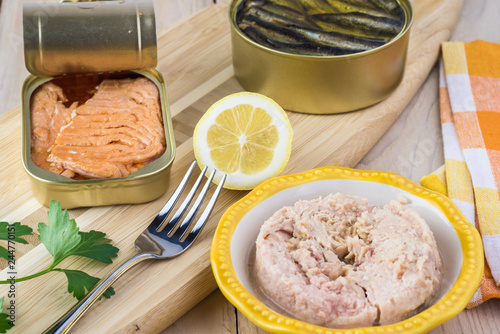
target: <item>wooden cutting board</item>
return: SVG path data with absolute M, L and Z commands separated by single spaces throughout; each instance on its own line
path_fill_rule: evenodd
M 117 263 L 134 253 L 133 241 L 159 211 L 193 159 L 191 135 L 196 122 L 211 104 L 225 95 L 242 90 L 233 76 L 228 16 L 228 1 L 224 1 L 158 32 L 159 66 L 166 78 L 177 145 L 176 158 L 172 166 L 172 185 L 164 196 L 154 202 L 138 205 L 123 205 L 69 210 L 83 232 L 94 229 L 106 232 L 120 250 Z M 354 166 L 371 148 L 405 108 L 422 84 L 438 58 L 441 42 L 448 39 L 460 13 L 463 0 L 414 0 L 415 19 L 411 34 L 407 66 L 402 84 L 388 99 L 368 109 L 340 115 L 311 115 L 288 113 L 295 134 L 291 158 L 284 173 L 292 173 L 327 165 Z M 183 255 L 172 260 L 146 262 L 139 265 L 127 273 L 114 284 L 116 295 L 95 305 L 75 327 L 74 333 L 132 333 L 136 332 L 155 333 L 165 328 L 214 290 L 216 286 L 210 267 L 209 251 L 214 230 L 223 212 L 247 192 L 224 190 L 204 231 L 193 247 Z M 38 222 L 47 222 L 47 208 L 41 206 L 32 196 L 28 178 L 21 165 L 21 114 L 18 106 L 0 117 L 0 180 L 1 190 L 0 221 L 20 221 L 33 227 L 36 232 Z M 32 280 L 18 283 L 16 289 L 16 327 L 8 333 L 39 333 L 63 314 L 77 301 L 66 292 L 66 277 L 61 273 L 51 273 Z M 30 237 L 30 245 L 16 245 L 18 278 L 46 269 L 51 257 L 35 235 Z M 59 266 L 66 268 L 83 269 L 91 275 L 101 277 L 113 268 L 83 259 L 69 258 Z M 0 296 L 7 296 L 8 286 L 0 286 Z M 0 279 L 7 277 L 7 269 L 0 274 Z

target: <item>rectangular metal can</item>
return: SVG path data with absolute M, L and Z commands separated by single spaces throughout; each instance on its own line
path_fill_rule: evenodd
M 143 76 L 154 82 L 158 89 L 160 97 L 160 101 L 166 144 L 165 153 L 159 158 L 126 177 L 105 179 L 75 180 L 43 169 L 34 164 L 31 158 L 31 97 L 33 93 L 40 85 L 54 78 L 43 78 L 31 75 L 26 78 L 22 88 L 21 104 L 22 110 L 22 163 L 30 179 L 34 197 L 43 205 L 48 206 L 51 200 L 56 200 L 60 202 L 63 208 L 71 208 L 123 204 L 144 203 L 160 197 L 168 189 L 170 177 L 170 168 L 175 156 L 175 143 L 166 87 L 164 78 L 159 70 L 152 68 L 146 69 L 93 74 L 86 75 L 104 75 L 110 79 L 121 78 L 125 76 Z

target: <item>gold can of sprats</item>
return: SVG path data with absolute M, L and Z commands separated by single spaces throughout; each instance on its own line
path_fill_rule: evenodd
M 269 96 L 287 110 L 314 114 L 332 114 L 358 110 L 372 105 L 388 97 L 398 86 L 403 78 L 411 26 L 413 19 L 413 9 L 409 0 L 398 0 L 404 12 L 404 26 L 397 36 L 382 46 L 363 52 L 334 56 L 308 56 L 279 51 L 259 44 L 244 34 L 236 24 L 236 13 L 243 0 L 233 0 L 230 5 L 229 16 L 231 27 L 232 53 L 235 76 L 244 89 Z
M 156 69 L 156 33 L 154 27 L 154 13 L 151 1 L 138 0 L 104 1 L 80 3 L 69 3 L 30 6 L 23 18 L 33 22 L 24 22 L 25 34 L 27 29 L 32 29 L 31 23 L 39 21 L 38 42 L 33 36 L 25 35 L 25 51 L 26 65 L 32 74 L 26 78 L 21 93 L 22 121 L 22 163 L 30 179 L 33 195 L 41 204 L 48 206 L 51 200 L 58 200 L 64 208 L 86 207 L 119 204 L 144 203 L 160 197 L 170 185 L 170 169 L 175 156 L 175 144 L 166 86 L 164 78 L 160 71 Z M 70 95 L 86 99 L 92 94 L 96 86 L 105 79 L 116 80 L 142 78 L 150 80 L 158 89 L 166 149 L 160 157 L 127 176 L 113 178 L 76 180 L 41 168 L 34 163 L 31 156 L 32 142 L 31 104 L 33 95 L 38 88 L 49 81 L 59 86 Z M 67 21 L 70 14 L 87 20 L 93 26 L 87 28 L 96 33 L 108 29 L 99 36 L 98 40 L 92 40 L 91 36 L 82 37 L 77 28 L 69 26 L 64 30 L 65 26 L 78 19 Z M 96 7 L 83 7 L 67 9 L 67 6 L 79 6 L 88 4 L 99 5 Z M 53 23 L 43 19 L 49 16 Z M 134 17 L 135 27 L 129 20 Z M 84 14 L 77 14 L 83 8 Z M 148 23 L 140 21 L 144 18 Z M 127 25 L 129 29 L 122 30 Z

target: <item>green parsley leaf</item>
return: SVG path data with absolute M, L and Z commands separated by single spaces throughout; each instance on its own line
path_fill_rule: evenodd
M 31 235 L 33 231 L 31 227 L 23 225 L 19 222 L 13 223 L 15 224 L 10 225 L 6 222 L 0 222 L 0 240 L 10 240 L 19 243 L 28 244 L 26 240 L 21 238 L 21 236 Z M 9 238 L 9 231 L 10 233 L 10 239 Z
M 67 210 L 62 211 L 61 204 L 53 200 L 50 204 L 48 215 L 49 225 L 40 222 L 38 226 L 39 237 L 40 241 L 44 244 L 47 249 L 54 258 L 51 266 L 52 268 L 68 256 L 71 255 L 71 250 L 78 246 L 81 240 L 81 236 L 79 233 L 79 229 L 74 219 L 69 219 L 69 214 Z
M 97 260 L 104 263 L 112 263 L 112 258 L 118 257 L 117 256 L 119 249 L 109 244 L 112 240 L 105 238 L 105 233 L 98 231 L 92 230 L 89 232 L 79 232 L 81 239 L 80 243 L 78 244 L 76 248 L 72 249 L 69 255 L 73 255 L 85 257 Z
M 18 282 L 35 278 L 53 271 L 57 271 L 64 272 L 68 281 L 68 290 L 73 296 L 79 300 L 83 298 L 88 291 L 91 290 L 100 279 L 89 275 L 83 271 L 55 268 L 59 263 L 69 256 L 78 256 L 85 257 L 105 263 L 112 263 L 112 258 L 116 258 L 119 249 L 110 244 L 112 240 L 105 238 L 106 234 L 102 232 L 93 230 L 89 232 L 80 232 L 75 220 L 69 218 L 69 214 L 67 210 L 62 210 L 61 204 L 56 201 L 51 201 L 48 213 L 48 225 L 44 223 L 39 223 L 38 227 L 39 239 L 53 257 L 52 264 L 46 269 L 28 276 L 17 279 Z M 0 222 L 0 239 L 8 240 L 9 235 L 15 227 L 15 241 L 25 244 L 29 242 L 19 237 L 26 235 L 33 233 L 32 228 L 17 223 L 10 225 L 5 222 Z M 4 257 L 9 260 L 13 256 L 4 248 L 0 247 L 0 257 Z M 115 293 L 113 288 L 109 287 L 102 296 L 109 298 Z M 0 331 L 2 324 L 3 314 L 0 312 Z M 9 284 L 9 281 L 4 280 L 0 284 Z
M 21 238 L 21 236 L 31 235 L 33 231 L 31 227 L 22 224 L 18 222 L 14 223 L 15 224 L 10 225 L 6 222 L 0 222 L 0 240 L 9 240 L 15 242 L 25 244 L 29 244 L 26 240 Z M 3 258 L 7 260 L 11 260 L 12 256 L 5 247 L 0 246 L 0 258 Z
M 9 319 L 9 315 L 5 313 L 3 313 L 3 307 L 4 297 L 1 297 L 0 300 L 0 333 L 5 333 L 14 326 L 10 321 Z
M 12 256 L 11 255 L 6 248 L 0 246 L 0 258 L 3 258 L 9 261 L 9 259 L 10 261 Z
M 66 274 L 68 281 L 68 292 L 73 294 L 73 296 L 79 300 L 83 298 L 87 292 L 91 290 L 100 280 L 99 278 L 91 276 L 84 272 L 79 270 L 58 269 L 56 270 L 61 271 Z M 115 294 L 114 289 L 111 287 L 104 292 L 103 297 L 109 298 Z

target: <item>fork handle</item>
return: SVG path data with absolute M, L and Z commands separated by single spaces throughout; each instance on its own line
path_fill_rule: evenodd
M 118 266 L 117 268 L 102 279 L 98 283 L 85 297 L 55 323 L 43 332 L 45 334 L 57 334 L 68 333 L 75 324 L 103 294 L 122 274 L 135 265 L 144 260 L 155 258 L 151 253 L 137 252 Z

